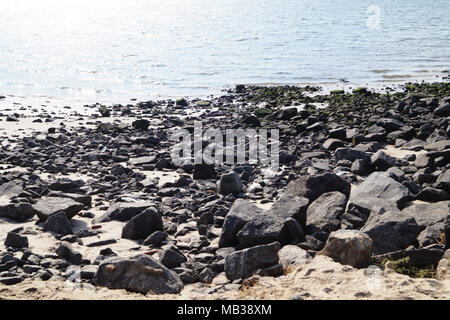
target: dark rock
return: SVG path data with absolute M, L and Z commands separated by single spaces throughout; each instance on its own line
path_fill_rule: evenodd
M 45 221 L 43 229 L 45 232 L 49 231 L 54 232 L 58 234 L 65 235 L 71 234 L 73 233 L 70 222 L 69 221 L 65 212 L 62 211 L 53 215 L 52 215 Z
M 272 266 L 278 264 L 279 257 L 278 256 L 278 252 L 282 246 L 277 242 L 275 242 L 270 244 L 257 246 L 242 250 L 233 252 L 226 257 L 225 266 L 225 272 L 228 279 L 233 280 L 249 277 L 252 273 L 258 269 Z
M 193 175 L 193 179 L 195 180 L 210 179 L 215 177 L 216 175 L 214 164 L 207 164 L 204 163 L 200 164 L 194 164 Z
M 187 259 L 181 252 L 168 248 L 170 249 L 165 249 L 161 254 L 160 258 L 160 262 L 166 267 L 170 269 L 178 267 L 183 263 L 187 261 Z
M 168 236 L 168 234 L 162 231 L 155 231 L 146 238 L 144 242 L 144 245 L 153 245 L 158 246 L 160 245 L 162 241 L 166 240 Z
M 312 225 L 328 233 L 334 231 L 334 227 L 333 220 L 339 220 L 341 216 L 344 212 L 346 207 L 347 201 L 347 197 L 343 194 L 337 191 L 336 191 L 323 194 L 313 202 L 311 204 L 308 208 L 307 213 L 307 224 Z
M 7 236 L 4 243 L 6 247 L 19 248 L 17 249 L 24 248 L 28 248 L 29 243 L 27 237 L 14 232 L 8 232 Z
M 53 215 L 62 211 L 66 214 L 68 219 L 70 219 L 83 209 L 84 205 L 69 198 L 49 197 L 45 197 L 40 199 L 33 207 L 36 213 L 41 221 L 46 221 L 48 217 Z
M 239 176 L 236 172 L 232 171 L 232 172 L 222 175 L 220 179 L 218 189 L 218 193 L 225 195 L 230 194 L 236 194 L 240 193 L 243 187 L 243 185 Z
M 436 202 L 441 201 L 450 200 L 450 193 L 446 192 L 446 191 L 430 187 L 426 187 L 421 191 L 417 194 L 416 199 L 419 200 L 430 202 Z
M 343 160 L 355 161 L 355 160 L 359 159 L 369 161 L 370 159 L 369 155 L 366 153 L 362 151 L 356 150 L 358 149 L 348 148 L 338 148 L 334 153 L 334 154 L 336 161 Z
M 30 219 L 36 214 L 36 210 L 28 203 L 13 203 L 15 204 L 0 205 L 0 217 L 4 218 L 8 218 L 14 220 L 18 222 L 24 222 Z
M 246 200 L 241 199 L 237 199 L 233 204 L 226 217 L 224 223 L 219 241 L 219 247 L 232 247 L 238 243 L 237 234 L 247 223 L 261 214 L 263 210 L 254 204 Z
M 62 242 L 58 248 L 57 248 L 56 252 L 59 258 L 64 259 L 75 265 L 81 264 L 80 263 L 82 259 L 82 255 L 78 252 L 76 252 L 68 242 Z
M 410 245 L 415 241 L 421 230 L 415 219 L 398 213 L 389 211 L 381 215 L 371 215 L 364 226 L 361 230 L 362 231 L 368 234 L 373 241 L 373 248 L 374 254 L 381 254 L 404 249 Z
M 132 122 L 132 127 L 136 129 L 145 130 L 147 130 L 150 124 L 151 123 L 147 120 L 143 119 L 138 119 L 140 120 L 134 120 L 136 121 Z
M 392 167 L 395 163 L 395 159 L 389 156 L 382 151 L 380 150 L 375 153 L 371 158 L 371 163 L 374 168 L 379 171 L 384 171 Z
M 154 206 L 154 202 L 144 201 L 139 201 L 135 202 L 119 202 L 112 204 L 106 212 L 99 217 L 94 219 L 93 222 L 94 224 L 98 223 L 107 222 L 112 220 L 127 221 L 133 217 L 141 213 L 148 208 Z
M 350 184 L 346 181 L 340 177 L 335 174 L 329 173 L 326 173 L 313 176 L 303 176 L 296 180 L 289 182 L 286 189 L 285 194 L 289 194 L 295 196 L 308 198 L 311 202 L 318 198 L 318 197 L 324 193 L 334 191 L 338 191 L 344 194 L 348 197 L 350 194 Z
M 156 231 L 163 231 L 163 224 L 162 219 L 159 213 L 153 210 L 153 208 L 149 208 L 130 219 L 127 223 L 123 228 L 122 233 L 122 238 L 130 239 L 134 240 L 139 239 L 143 239 L 151 234 Z
M 151 257 L 143 255 L 140 255 L 133 258 L 124 258 L 116 257 L 110 258 L 101 263 L 94 278 L 95 283 L 100 286 L 104 286 L 113 289 L 125 289 L 129 291 L 145 294 L 149 293 L 162 294 L 175 294 L 180 292 L 183 288 L 183 284 L 179 276 L 169 270 L 160 263 Z

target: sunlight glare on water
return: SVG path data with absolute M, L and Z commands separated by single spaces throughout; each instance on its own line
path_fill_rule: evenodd
M 335 82 L 342 78 L 352 81 L 374 81 L 413 76 L 423 76 L 450 69 L 450 7 L 447 0 L 399 1 L 383 0 L 340 1 L 326 0 L 251 0 L 247 1 L 229 0 L 94 0 L 1 0 L 0 94 L 67 96 L 82 96 L 94 98 L 146 98 L 152 96 L 200 95 L 219 92 L 222 88 L 239 83 L 276 83 Z M 380 8 L 380 27 L 371 29 L 367 27 L 368 9 L 373 4 Z

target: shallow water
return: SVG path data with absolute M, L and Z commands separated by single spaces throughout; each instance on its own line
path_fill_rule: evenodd
M 245 0 L 132 0 L 1 0 L 0 40 L 0 94 L 98 99 L 141 99 L 160 96 L 201 95 L 218 92 L 225 87 L 240 83 L 277 83 L 336 82 L 342 78 L 354 82 L 406 79 L 413 77 L 430 77 L 450 67 L 450 4 L 448 0 L 340 0 Z

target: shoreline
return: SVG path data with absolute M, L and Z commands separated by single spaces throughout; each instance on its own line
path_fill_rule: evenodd
M 121 298 L 141 299 L 289 299 L 297 297 L 304 299 L 440 299 L 450 297 L 449 254 L 436 239 L 444 230 L 443 220 L 450 215 L 449 176 L 449 124 L 450 82 L 419 83 L 387 95 L 373 87 L 352 93 L 318 91 L 301 87 L 240 87 L 208 100 L 192 99 L 112 104 L 109 117 L 101 117 L 96 104 L 81 110 L 18 105 L 10 111 L 0 111 L 0 274 L 0 298 L 62 299 Z M 235 166 L 226 164 L 194 167 L 173 165 L 170 156 L 170 132 L 177 127 L 191 128 L 194 121 L 202 120 L 204 128 L 279 128 L 281 142 L 280 169 L 275 176 L 264 177 L 262 164 Z M 108 289 L 99 284 L 101 264 L 112 259 L 132 259 L 136 255 L 150 257 L 177 286 L 170 289 L 182 293 L 153 295 L 151 289 L 147 295 Z M 343 229 L 353 242 L 370 235 L 370 254 L 362 267 L 355 262 L 355 253 L 343 261 L 331 253 L 324 254 L 328 239 Z M 252 249 L 274 251 L 277 261 L 260 263 L 249 273 L 232 274 L 243 267 L 229 257 Z M 145 213 L 162 219 L 156 231 L 165 235 L 158 241 L 129 222 Z M 242 184 L 227 181 L 238 192 L 221 193 L 219 187 L 232 169 Z M 430 264 L 417 266 L 414 262 L 402 269 L 394 264 L 413 255 L 423 256 Z M 76 268 L 81 268 L 84 290 L 66 287 Z M 27 246 L 4 245 L 11 232 L 19 239 L 27 239 Z M 228 221 L 235 214 L 246 223 L 236 228 Z M 47 221 L 63 211 L 58 225 L 48 226 Z M 367 274 L 369 265 L 376 266 L 379 273 L 376 279 Z M 407 229 L 403 234 L 388 232 L 391 225 Z M 138 235 L 130 239 L 123 235 L 127 227 Z M 295 225 L 288 233 L 284 225 L 287 218 Z M 123 284 L 113 283 L 109 287 L 132 289 Z M 332 250 L 360 250 L 343 246 Z M 143 223 L 151 229 L 153 224 L 144 219 Z M 420 212 L 429 212 L 429 217 L 421 217 Z M 22 211 L 28 204 L 33 211 Z M 385 237 L 393 237 L 386 246 Z M 389 264 L 376 262 L 388 260 Z M 425 268 L 434 265 L 432 271 Z
M 207 93 L 200 95 L 164 94 L 150 94 L 146 99 L 137 99 L 133 97 L 111 98 L 104 98 L 82 97 L 76 98 L 72 95 L 65 97 L 34 94 L 29 96 L 25 95 L 9 94 L 6 92 L 0 92 L 0 96 L 4 97 L 0 102 L 0 111 L 4 108 L 11 107 L 10 103 L 17 106 L 42 105 L 53 107 L 57 107 L 61 109 L 65 106 L 70 106 L 79 111 L 86 111 L 85 105 L 99 104 L 109 106 L 116 104 L 135 104 L 139 102 L 149 101 L 174 100 L 183 97 L 190 99 L 206 99 L 217 98 L 225 94 L 234 88 L 238 84 L 225 85 L 221 88 L 211 88 L 212 93 Z M 279 87 L 288 86 L 303 87 L 310 86 L 319 88 L 318 94 L 328 94 L 331 90 L 342 89 L 349 93 L 353 88 L 365 87 L 375 92 L 385 92 L 387 89 L 399 92 L 406 83 L 421 83 L 446 82 L 450 81 L 449 72 L 441 72 L 425 77 L 414 77 L 406 79 L 380 80 L 375 81 L 345 82 L 341 81 L 329 82 L 316 82 L 256 83 L 242 83 L 243 85 L 253 87 L 261 86 L 264 87 Z

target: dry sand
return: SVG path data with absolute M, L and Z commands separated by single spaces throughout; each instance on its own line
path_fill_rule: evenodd
M 275 278 L 256 276 L 245 282 L 248 284 L 239 289 L 228 290 L 220 289 L 213 293 L 206 292 L 213 285 L 199 284 L 187 285 L 179 295 L 145 295 L 127 292 L 123 290 L 111 290 L 104 288 L 76 288 L 73 283 L 67 283 L 60 281 L 27 280 L 17 285 L 9 287 L 0 284 L 0 299 L 32 299 L 36 300 L 49 299 L 98 300 L 115 299 L 165 299 L 178 300 L 182 299 L 193 300 L 237 299 L 246 300 L 284 300 L 296 298 L 311 299 L 448 299 L 450 295 L 450 280 L 440 281 L 433 279 L 413 279 L 390 270 L 372 269 L 356 269 L 333 262 L 329 257 L 318 256 L 307 263 L 298 267 L 290 269 L 286 276 Z M 223 275 L 219 275 L 215 282 L 219 283 Z

